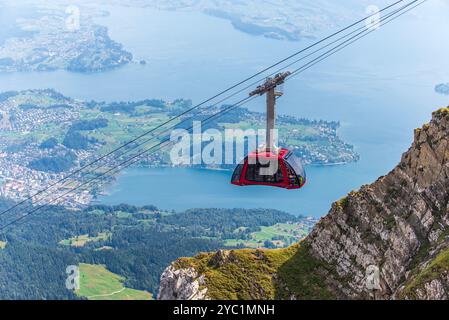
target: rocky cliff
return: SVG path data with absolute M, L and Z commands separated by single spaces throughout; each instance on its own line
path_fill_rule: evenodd
M 189 298 L 212 299 L 433 299 L 449 299 L 449 107 L 435 112 L 430 123 L 415 131 L 415 138 L 411 147 L 403 156 L 398 166 L 372 184 L 364 186 L 332 205 L 330 212 L 317 224 L 309 236 L 301 243 L 285 249 L 271 250 L 244 250 L 222 251 L 217 253 L 201 254 L 194 258 L 183 258 L 176 261 L 163 273 L 161 280 L 161 299 Z

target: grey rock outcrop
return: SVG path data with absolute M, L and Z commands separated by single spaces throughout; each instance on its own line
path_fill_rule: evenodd
M 434 113 L 432 121 L 421 129 L 416 129 L 414 142 L 410 149 L 403 156 L 399 165 L 387 175 L 378 179 L 375 183 L 363 187 L 358 191 L 350 193 L 347 197 L 334 204 L 330 212 L 314 229 L 306 241 L 310 244 L 311 249 L 310 253 L 321 260 L 335 267 L 334 279 L 329 279 L 329 283 L 339 283 L 332 288 L 340 296 L 347 298 L 368 298 L 373 295 L 366 285 L 366 269 L 373 264 L 380 269 L 380 288 L 375 297 L 382 298 L 402 297 L 400 290 L 405 289 L 402 285 L 412 280 L 415 275 L 445 247 L 445 240 L 440 237 L 449 228 L 449 213 L 448 209 L 449 191 L 449 109 L 443 109 Z M 441 282 L 433 280 L 424 284 L 416 294 L 419 298 L 439 299 L 448 295 Z
M 160 281 L 160 290 L 157 299 L 160 300 L 207 300 L 207 288 L 200 288 L 205 284 L 204 280 L 204 276 L 198 276 L 197 272 L 193 268 L 185 269 L 175 269 L 174 266 L 170 266 L 162 273 Z
M 330 212 L 318 222 L 312 232 L 300 245 L 303 249 L 302 253 L 316 261 L 317 268 L 313 270 L 313 276 L 308 273 L 300 273 L 299 266 L 293 267 L 289 281 L 304 283 L 304 277 L 311 281 L 321 278 L 326 288 L 335 297 L 341 299 L 449 299 L 449 108 L 443 108 L 433 114 L 431 122 L 416 130 L 413 144 L 403 156 L 398 166 L 372 184 L 363 186 L 332 205 Z M 161 282 L 161 291 L 172 297 L 181 298 L 192 294 L 196 297 L 205 296 L 207 291 L 198 294 L 197 283 L 201 277 L 193 270 L 189 270 L 195 276 L 185 277 L 180 289 L 178 285 L 165 280 Z M 234 263 L 229 256 L 219 252 L 212 257 L 216 265 L 221 266 Z M 308 299 L 307 293 L 290 291 L 289 296 L 293 298 Z M 375 270 L 375 286 L 370 286 L 368 270 Z M 278 288 L 286 287 L 281 278 L 274 275 Z M 175 272 L 172 265 L 166 270 L 169 274 Z M 201 279 L 206 282 L 201 287 L 206 290 L 208 279 Z M 215 291 L 218 285 L 214 283 Z

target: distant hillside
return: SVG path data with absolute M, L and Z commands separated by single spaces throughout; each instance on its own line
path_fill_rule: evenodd
M 199 255 L 194 258 L 182 258 L 174 262 L 161 276 L 160 299 L 275 299 L 449 299 L 449 108 L 443 108 L 433 114 L 431 122 L 416 130 L 413 145 L 403 156 L 398 166 L 387 175 L 379 178 L 375 183 L 363 186 L 334 204 L 328 214 L 316 226 L 305 240 L 287 249 L 267 250 L 235 250 Z M 374 279 L 370 286 L 369 279 Z M 173 286 L 174 282 L 182 285 Z
M 43 185 L 52 185 L 60 179 L 59 174 L 74 171 L 132 140 L 136 141 L 125 152 L 128 159 L 149 148 L 149 144 L 168 140 L 173 129 L 191 129 L 193 121 L 202 121 L 202 130 L 215 129 L 223 133 L 228 129 L 244 130 L 249 129 L 257 130 L 265 127 L 265 114 L 251 111 L 242 107 L 234 109 L 211 120 L 209 115 L 218 113 L 227 106 L 211 106 L 200 109 L 193 113 L 187 111 L 192 107 L 192 101 L 185 99 L 176 99 L 170 102 L 157 99 L 147 99 L 139 101 L 130 101 L 104 102 L 74 100 L 50 89 L 44 90 L 30 90 L 0 93 L 0 108 L 3 119 L 0 118 L 0 153 L 5 153 L 0 159 L 0 177 L 5 183 L 0 185 L 0 196 L 16 200 L 21 200 L 39 191 Z M 279 145 L 289 148 L 306 164 L 322 165 L 343 164 L 358 161 L 359 157 L 353 146 L 345 142 L 339 135 L 340 122 L 336 121 L 312 120 L 285 115 L 278 115 L 277 124 L 279 131 Z M 158 167 L 174 165 L 170 158 L 170 148 L 166 148 L 157 153 L 157 149 L 143 154 L 135 165 Z M 91 188 L 88 194 L 73 194 L 65 200 L 65 205 L 78 208 L 86 205 L 116 177 L 112 172 L 103 179 L 108 181 L 98 188 Z M 223 169 L 232 170 L 235 166 L 229 163 L 222 151 L 221 156 L 222 164 L 190 163 L 185 166 L 213 169 Z M 162 123 L 167 125 L 150 140 L 148 134 Z M 108 162 L 109 166 L 118 165 L 124 158 L 112 157 Z M 87 175 L 72 177 L 74 183 L 80 182 Z M 91 167 L 93 174 L 100 174 L 101 168 Z M 188 118 L 173 118 L 187 112 Z M 235 139 L 234 143 L 249 149 L 248 142 L 245 147 Z M 210 141 L 204 139 L 202 147 L 209 145 Z M 233 156 L 234 163 L 241 160 Z M 174 119 L 171 123 L 166 123 L 168 119 Z M 224 140 L 221 145 L 224 150 L 225 144 Z M 196 158 L 192 153 L 190 159 Z
M 208 0 L 199 1 L 195 0 L 125 0 L 114 0 L 115 3 L 130 6 L 148 6 L 161 10 L 197 11 L 229 21 L 235 29 L 252 35 L 281 40 L 296 41 L 313 38 L 326 31 L 334 29 L 338 26 L 350 20 L 355 16 L 363 16 L 367 7 L 374 2 L 366 0 L 338 1 L 322 0 L 285 0 L 281 2 L 274 1 L 252 0 L 241 1 L 225 0 L 218 1 Z M 390 3 L 386 0 L 377 0 L 374 4 L 382 6 Z
M 302 238 L 309 232 L 316 221 L 309 218 L 297 217 L 276 210 L 214 209 L 197 209 L 179 213 L 162 211 L 153 206 L 137 207 L 123 204 L 115 206 L 96 205 L 75 213 L 60 207 L 50 207 L 44 208 L 20 224 L 16 224 L 7 230 L 6 239 L 2 237 L 0 243 L 0 299 L 75 299 L 80 298 L 95 299 L 150 299 L 158 292 L 160 275 L 168 264 L 179 256 L 190 256 L 205 251 L 213 251 L 226 248 L 237 248 L 247 245 L 254 247 L 263 247 L 267 244 L 285 246 Z M 75 292 L 68 290 L 65 285 L 67 277 L 66 270 L 67 266 L 79 266 L 81 275 L 81 288 Z M 273 233 L 267 240 L 256 237 L 265 228 L 272 228 Z M 9 220 L 19 217 L 23 210 L 14 210 L 3 217 Z M 10 207 L 12 203 L 0 200 L 0 212 Z M 286 235 L 285 230 L 293 230 Z
M 9 4 L 0 4 L 0 73 L 36 71 L 51 71 L 63 69 L 74 72 L 101 72 L 123 66 L 133 61 L 133 55 L 124 49 L 122 45 L 110 38 L 107 28 L 96 24 L 94 20 L 101 13 L 90 7 L 67 7 L 67 4 L 55 2 L 51 5 L 42 3 L 37 5 L 32 3 L 26 5 L 10 1 Z M 79 23 L 75 22 L 78 16 Z M 74 21 L 69 20 L 72 16 Z
M 449 95 L 449 83 L 444 83 L 446 84 L 442 83 L 444 84 L 440 84 L 435 87 L 435 91 L 438 93 L 446 95 Z

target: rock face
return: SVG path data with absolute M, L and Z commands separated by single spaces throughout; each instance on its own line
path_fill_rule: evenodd
M 370 185 L 363 186 L 332 205 L 330 212 L 317 224 L 311 233 L 297 248 L 297 254 L 280 264 L 272 278 L 275 285 L 276 298 L 310 299 L 317 298 L 318 289 L 326 293 L 325 298 L 350 299 L 448 299 L 449 292 L 449 107 L 435 112 L 430 123 L 415 131 L 415 138 L 411 147 L 403 156 L 399 165 L 388 174 Z M 237 264 L 222 258 L 219 266 L 211 265 L 215 273 L 202 268 L 201 273 L 205 282 L 204 288 L 217 286 L 212 275 L 227 272 L 226 264 Z M 194 286 L 201 276 L 195 275 L 192 282 L 185 278 L 181 290 L 167 281 L 161 281 L 161 291 L 173 297 L 185 298 L 177 293 Z M 195 266 L 195 258 L 191 258 L 190 265 Z M 172 265 L 167 271 L 174 270 Z
M 204 283 L 204 276 L 198 276 L 198 273 L 193 268 L 183 269 L 176 269 L 172 266 L 170 266 L 162 274 L 160 282 L 160 291 L 158 295 L 158 300 L 203 300 L 207 299 L 206 292 L 207 294 L 207 288 L 201 289 L 200 288 Z
M 394 170 L 371 185 L 363 186 L 359 191 L 351 193 L 344 199 L 334 204 L 330 212 L 316 227 L 307 239 L 313 255 L 329 264 L 334 265 L 338 277 L 349 279 L 343 283 L 333 279 L 337 285 L 333 288 L 340 296 L 351 298 L 362 298 L 369 297 L 371 293 L 366 287 L 365 271 L 370 265 L 377 266 L 380 271 L 380 283 L 379 298 L 401 297 L 401 285 L 406 283 L 419 273 L 420 267 L 433 259 L 438 252 L 447 247 L 445 232 L 449 225 L 448 201 L 449 197 L 449 116 L 447 108 L 434 113 L 431 123 L 415 131 L 415 140 L 408 152 L 404 154 L 400 163 Z M 431 281 L 423 284 L 422 290 L 426 290 L 428 298 L 441 298 L 443 286 Z
M 206 300 L 210 298 L 207 295 L 208 289 L 204 287 L 205 283 L 205 275 L 199 275 L 197 271 L 192 267 L 184 268 L 176 268 L 174 264 L 165 269 L 161 276 L 160 283 L 160 290 L 157 299 L 160 300 Z M 220 266 L 227 262 L 229 254 L 227 251 L 220 250 L 213 255 L 210 261 L 211 265 Z

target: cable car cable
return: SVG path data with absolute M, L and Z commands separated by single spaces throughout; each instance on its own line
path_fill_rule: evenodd
M 93 181 L 105 175 L 116 168 L 121 166 L 121 164 L 117 166 L 104 173 L 100 176 L 92 179 L 86 183 L 81 185 L 74 189 L 69 191 L 63 195 L 60 197 L 62 197 L 70 193 L 84 185 Z M 145 151 L 130 159 L 129 159 L 123 163 L 126 163 L 130 161 L 128 160 L 132 160 L 149 151 L 150 150 L 145 150 Z M 328 54 L 320 60 L 313 64 L 313 65 L 317 63 L 334 54 L 339 51 L 337 51 L 330 54 Z M 157 147 L 168 141 L 169 140 L 166 140 L 150 148 L 151 149 L 155 147 Z M 223 110 L 212 116 L 212 117 L 216 117 L 218 115 L 227 111 L 228 110 Z M 312 65 L 311 65 L 306 68 L 306 69 L 302 70 L 299 72 L 299 70 L 298 70 L 294 72 L 299 73 L 304 71 L 311 67 Z M 8 224 L 0 229 L 1 230 L 12 224 Z M 33 211 L 33 212 L 46 206 L 46 205 L 40 207 Z M 398 18 L 400 15 L 396 17 L 386 23 L 390 22 L 396 18 Z M 427 1 L 428 0 L 424 0 L 421 4 Z M 134 164 L 133 163 L 126 165 L 128 166 L 132 164 Z M 123 168 L 118 169 L 122 171 Z M 235 107 L 235 105 L 234 105 L 230 107 Z M 410 8 L 407 12 L 411 10 Z M 371 32 L 373 31 L 375 30 L 371 30 Z M 418 5 L 414 6 L 417 7 Z M 403 14 L 406 13 L 405 11 Z M 356 40 L 352 41 L 355 42 Z M 56 199 L 52 200 L 55 201 Z M 247 99 L 242 100 L 243 101 Z
M 350 35 L 362 30 L 368 31 L 367 27 L 363 26 L 345 35 L 334 41 L 327 44 L 319 49 L 316 50 L 299 59 L 296 60 L 283 67 L 270 75 L 271 76 L 280 72 L 292 66 L 301 61 L 305 60 L 305 59 L 337 42 L 346 38 Z M 393 16 L 402 10 L 406 8 L 420 0 L 415 0 L 410 3 L 390 13 L 385 16 L 380 18 L 380 20 L 372 25 L 374 27 L 381 26 L 383 26 L 378 23 L 384 21 Z M 416 7 L 417 5 L 404 12 L 401 15 L 406 13 Z M 355 37 L 359 35 L 364 32 L 358 33 Z M 355 38 L 353 36 L 350 40 Z M 370 32 L 374 31 L 376 30 L 370 30 L 372 31 Z M 336 49 L 334 47 L 332 50 Z
M 0 231 L 11 225 L 16 222 L 28 216 L 38 210 L 48 205 L 48 204 L 42 206 L 23 216 L 1 227 Z M 66 195 L 70 193 L 84 185 L 93 181 L 97 179 L 118 167 L 119 167 L 124 163 L 122 163 L 99 176 L 94 178 L 88 182 L 79 186 L 76 188 L 67 192 L 67 193 L 61 196 L 61 197 Z M 149 152 L 147 150 L 123 162 L 126 163 L 142 155 L 143 154 Z M 334 54 L 339 51 L 334 51 L 336 52 L 332 52 L 315 63 L 313 65 L 321 61 Z M 306 69 L 302 70 L 300 68 L 295 71 L 295 75 L 304 71 L 311 67 L 312 65 L 306 67 Z M 166 140 L 150 148 L 151 149 L 159 146 L 168 141 Z M 227 110 L 223 110 L 218 113 L 212 116 L 213 117 L 225 112 Z M 407 12 L 421 4 L 428 0 L 424 0 L 423 2 L 415 6 L 407 11 Z M 403 13 L 387 22 L 387 23 L 397 18 L 406 12 Z M 245 101 L 247 98 L 239 102 L 239 103 Z M 355 39 L 352 43 L 358 40 L 359 39 Z M 345 47 L 350 44 L 348 44 L 343 47 Z M 231 106 L 235 108 L 235 105 Z M 420 1 L 416 0 L 413 2 Z M 369 33 L 373 31 L 372 29 Z M 123 168 L 118 169 L 122 170 Z M 58 199 L 54 199 L 54 201 Z
M 292 71 L 292 74 L 288 78 L 294 77 L 297 73 L 301 73 L 306 70 L 311 68 L 311 67 L 342 50 L 357 41 L 367 36 L 376 30 L 376 28 L 368 31 L 359 33 L 344 42 L 337 47 L 330 50 L 323 54 L 321 58 L 317 58 L 313 60 L 304 66 L 303 66 Z M 381 27 L 393 21 L 412 10 L 428 1 L 429 0 L 414 0 L 413 2 L 406 6 L 407 8 L 411 4 L 418 2 L 418 3 L 390 19 L 391 20 L 386 19 L 384 20 L 389 20 L 383 23 L 377 23 L 378 27 Z
M 171 142 L 170 138 L 169 138 L 145 150 L 125 161 L 103 173 L 99 176 L 95 177 L 88 181 L 83 183 L 76 187 L 71 189 L 63 194 L 57 197 L 46 204 L 42 205 L 2 226 L 0 226 L 0 232 L 12 225 L 20 221 L 44 208 L 50 205 L 54 202 L 61 199 L 67 195 L 90 183 L 103 177 L 110 173 L 115 169 L 122 170 L 137 162 L 139 157 L 150 151 L 154 148 L 163 146 L 164 143 Z M 235 104 L 228 107 L 225 109 L 228 110 L 240 106 L 256 98 L 257 97 L 247 97 L 243 99 Z M 212 119 L 224 111 L 220 111 L 220 112 L 211 116 L 204 121 L 206 122 Z M 193 129 L 193 125 L 187 130 Z M 136 160 L 133 162 L 129 161 Z
M 301 50 L 296 52 L 249 77 L 226 89 L 200 103 L 150 130 L 125 143 L 100 157 L 87 164 L 41 190 L 37 192 L 0 213 L 0 215 L 7 213 L 53 187 L 63 182 L 81 172 L 85 169 L 99 162 L 136 141 L 154 132 L 169 123 L 183 116 L 199 107 L 232 90 L 273 68 L 289 60 L 310 49 L 355 26 L 378 14 L 377 12 L 357 21 L 338 31 L 324 38 Z M 394 7 L 398 4 L 406 0 L 399 0 L 379 10 L 380 13 Z
M 154 140 L 164 133 L 166 133 L 175 127 L 192 120 L 193 116 L 189 118 L 187 118 L 171 127 L 166 129 L 161 133 L 148 139 L 137 145 L 132 147 L 131 149 L 127 149 L 124 153 L 120 154 L 112 160 L 117 160 L 132 151 Z M 95 169 L 96 170 L 104 168 L 107 169 L 107 164 L 101 164 L 96 167 L 92 169 L 92 172 L 87 172 L 84 176 L 95 173 Z M 47 197 L 51 197 L 52 195 L 48 196 L 44 196 L 38 199 L 33 203 L 28 204 L 24 209 L 30 208 L 37 203 L 41 201 L 46 199 Z M 228 100 L 231 97 L 247 89 L 245 88 L 235 94 L 228 96 L 220 101 L 213 105 L 207 107 L 209 108 L 213 107 L 224 101 Z M 0 217 L 12 211 L 15 208 L 11 208 L 11 210 L 0 213 Z M 60 187 L 61 189 L 66 183 L 70 183 L 74 181 L 67 181 L 63 183 Z M 199 113 L 195 114 L 198 115 Z

